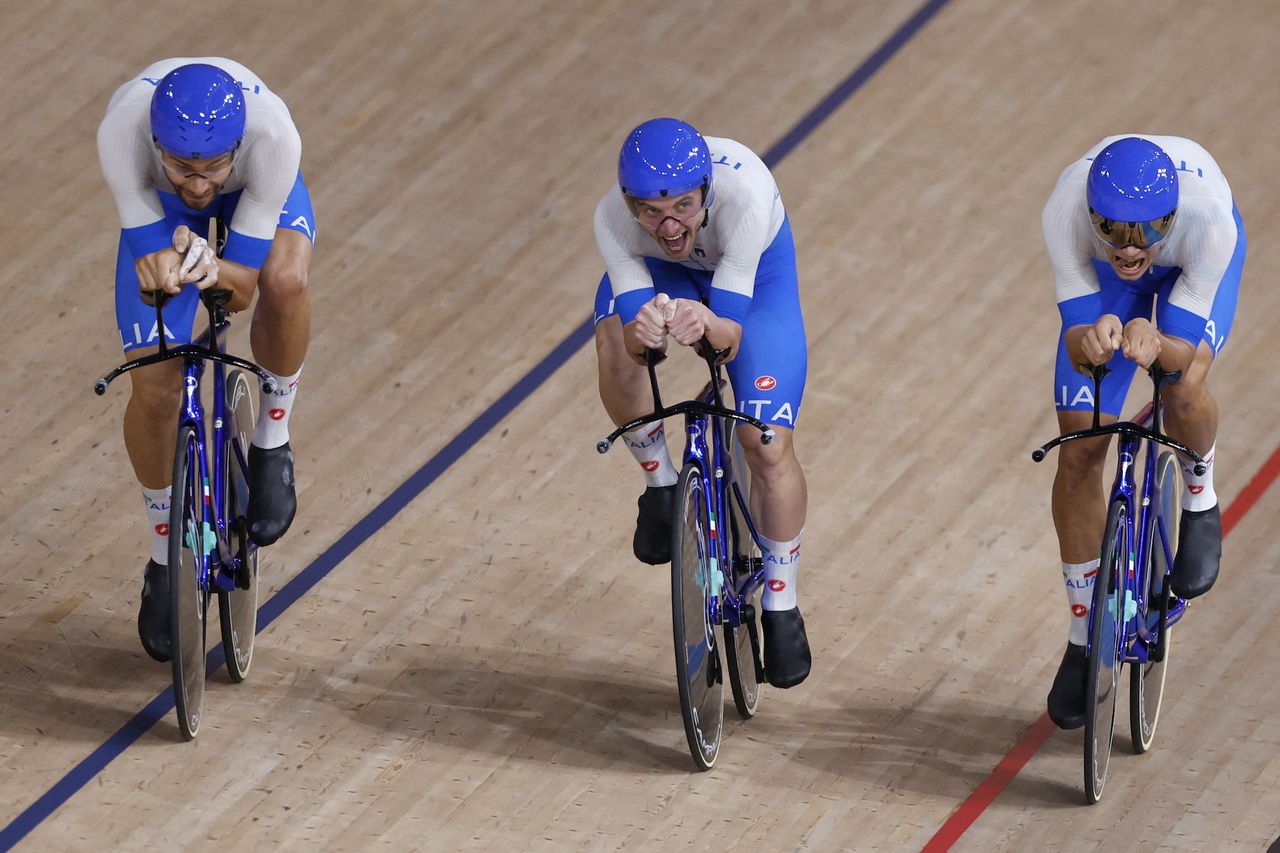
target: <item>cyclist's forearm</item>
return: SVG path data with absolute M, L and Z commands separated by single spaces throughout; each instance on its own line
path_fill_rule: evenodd
M 1161 342 L 1161 350 L 1158 361 L 1162 369 L 1168 372 L 1184 371 L 1190 367 L 1195 355 L 1195 347 L 1188 341 L 1180 337 L 1173 336 L 1160 332 Z
M 259 271 L 235 262 L 220 258 L 218 262 L 218 287 L 232 291 L 233 297 L 227 308 L 233 312 L 244 310 L 251 304 L 257 286 Z
M 730 349 L 727 360 L 732 360 L 736 355 L 740 343 L 742 332 L 742 326 L 735 321 L 712 314 L 707 323 L 706 338 L 716 350 Z

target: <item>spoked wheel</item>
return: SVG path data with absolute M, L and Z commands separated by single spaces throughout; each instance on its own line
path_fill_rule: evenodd
M 1108 513 L 1099 568 L 1094 587 L 1088 655 L 1084 757 L 1084 778 L 1088 803 L 1095 803 L 1100 799 L 1106 781 L 1112 747 L 1116 699 L 1122 661 L 1120 645 L 1125 614 L 1125 569 L 1128 557 L 1127 512 L 1124 503 L 1116 502 L 1111 505 Z
M 204 495 L 206 488 L 199 457 L 195 428 L 187 424 L 179 430 L 175 456 L 173 487 L 170 509 L 169 572 L 171 608 L 172 673 L 177 715 L 183 736 L 189 740 L 195 737 L 201 723 L 205 685 L 206 621 L 209 598 L 206 557 L 214 532 L 208 527 Z
M 240 562 L 236 575 L 236 588 L 231 591 L 218 590 L 220 626 L 227 669 L 232 681 L 238 683 L 244 680 L 250 669 L 254 647 L 258 599 L 258 550 L 249 540 L 246 514 L 248 502 L 247 464 L 254 419 L 251 387 L 245 373 L 233 370 L 228 376 L 226 388 L 226 404 L 232 427 L 231 439 L 225 454 L 228 469 L 224 481 L 228 493 L 224 505 L 228 510 L 229 540 Z
M 1171 559 L 1177 547 L 1180 517 L 1179 504 L 1182 487 L 1182 472 L 1174 453 L 1162 452 L 1158 458 L 1155 483 L 1160 502 L 1160 509 L 1150 548 L 1151 560 L 1147 568 L 1145 596 L 1149 612 L 1148 621 L 1154 627 L 1159 617 L 1161 599 L 1168 595 L 1167 578 L 1172 566 Z M 1161 706 L 1171 642 L 1171 628 L 1166 625 L 1163 638 L 1163 655 L 1161 659 L 1130 668 L 1130 724 L 1133 747 L 1137 754 L 1146 753 L 1153 741 Z
M 717 758 L 723 727 L 723 682 L 711 609 L 714 597 L 718 594 L 722 576 L 711 549 L 708 505 L 700 470 L 694 465 L 687 465 L 682 472 L 678 482 L 673 534 L 672 563 L 672 607 L 676 670 L 683 721 L 691 754 L 700 771 L 710 769 Z
M 763 667 L 760 656 L 761 645 L 758 618 L 762 586 L 757 586 L 744 603 L 742 624 L 736 627 L 726 621 L 724 625 L 724 639 L 725 661 L 736 709 L 743 719 L 750 719 L 757 711 L 761 693 L 761 678 Z M 727 536 L 728 552 L 733 563 L 735 583 L 751 575 L 759 563 L 760 553 L 747 524 L 743 510 L 731 485 L 727 492 Z M 726 425 L 726 449 L 742 501 L 749 506 L 750 476 L 733 423 Z

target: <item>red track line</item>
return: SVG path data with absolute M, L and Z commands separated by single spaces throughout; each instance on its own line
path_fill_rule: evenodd
M 1253 506 L 1280 473 L 1280 446 L 1276 449 L 1251 480 L 1241 491 L 1233 502 L 1223 513 L 1222 519 L 1224 537 L 1229 534 L 1239 521 Z
M 941 853 L 948 850 L 985 811 L 1054 732 L 1055 726 L 1045 713 L 1041 715 L 999 763 L 991 773 L 951 815 L 922 849 L 922 853 Z M 1270 485 L 1280 476 L 1280 445 L 1271 455 L 1223 514 L 1223 537 L 1227 535 L 1257 502 Z

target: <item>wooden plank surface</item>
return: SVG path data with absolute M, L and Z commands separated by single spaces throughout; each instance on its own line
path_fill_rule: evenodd
M 33 831 L 22 849 L 636 849 L 919 850 L 1042 712 L 1067 622 L 1047 501 L 1053 470 L 1030 463 L 1027 451 L 1054 433 L 1049 374 L 1057 322 L 1038 213 L 1060 170 L 1104 134 L 1134 131 L 1177 133 L 1203 142 L 1231 180 L 1251 241 L 1237 323 L 1210 383 L 1223 409 L 1216 488 L 1229 504 L 1280 443 L 1276 361 L 1279 90 L 1275 13 L 1267 3 L 1123 5 L 952 0 L 852 98 L 775 169 L 796 233 L 812 369 L 796 444 L 812 493 L 799 589 L 816 661 L 812 678 L 794 691 L 767 690 L 756 720 L 728 719 L 720 764 L 708 775 L 691 772 L 672 675 L 668 576 L 628 554 L 639 480 L 621 451 L 599 458 L 592 445 L 609 427 L 596 397 L 594 355 L 588 345 L 263 633 L 249 682 L 209 684 L 206 728 L 188 745 L 168 715 Z M 263 556 L 264 599 L 316 559 L 585 320 L 600 273 L 589 224 L 625 131 L 648 116 L 672 113 L 764 152 L 917 11 L 916 4 L 511 2 L 209 4 L 199 15 L 129 0 L 106 12 L 94 3 L 8 4 L 0 40 L 0 161 L 12 199 L 0 214 L 7 330 L 0 338 L 0 519 L 0 796 L 5 824 L 132 718 L 169 680 L 138 648 L 134 621 L 147 532 L 119 433 L 126 388 L 95 398 L 89 383 L 119 359 L 110 292 L 118 223 L 97 163 L 93 134 L 113 88 L 150 61 L 173 53 L 232 55 L 284 96 L 299 127 L 320 229 L 311 279 L 315 332 L 294 417 L 301 511 L 293 532 Z M 1277 495 L 1268 491 L 1226 539 L 1221 585 L 1180 625 L 1156 749 L 1142 758 L 1117 752 L 1104 802 L 1082 806 L 1079 733 L 1055 733 L 955 849 L 1262 849 L 1280 833 L 1280 696 Z M 696 365 L 684 357 L 665 369 L 674 389 L 693 390 Z

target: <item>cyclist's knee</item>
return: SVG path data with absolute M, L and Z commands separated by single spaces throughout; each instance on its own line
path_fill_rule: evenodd
M 1058 449 L 1058 474 L 1071 482 L 1091 481 L 1101 475 L 1109 443 L 1104 439 L 1081 439 L 1062 444 Z
M 263 298 L 282 306 L 296 303 L 307 299 L 307 281 L 308 275 L 306 267 L 301 264 L 290 263 L 264 266 L 259 277 L 259 289 Z
M 767 479 L 788 473 L 794 468 L 798 468 L 799 464 L 794 453 L 791 430 L 774 426 L 775 439 L 768 445 L 760 443 L 758 431 L 753 428 L 741 429 L 738 434 L 738 439 L 753 476 Z
M 1211 403 L 1211 397 L 1205 383 L 1206 371 L 1197 371 L 1193 366 L 1188 375 L 1178 382 L 1163 386 L 1161 393 L 1162 404 L 1166 415 L 1180 422 L 1184 422 L 1193 419 Z
M 130 405 L 141 411 L 145 416 L 158 418 L 171 416 L 176 410 L 176 404 L 181 384 L 181 376 L 178 359 L 137 369 L 129 374 L 132 381 Z

